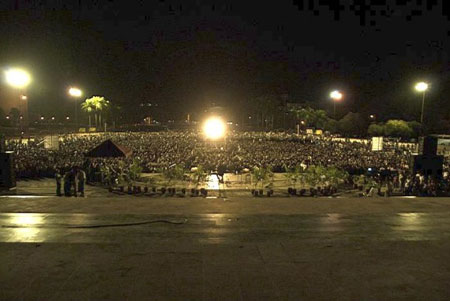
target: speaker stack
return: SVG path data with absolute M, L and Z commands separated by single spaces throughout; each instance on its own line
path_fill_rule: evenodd
M 16 186 L 16 181 L 13 162 L 13 152 L 3 152 L 1 153 L 0 154 L 0 190 L 4 191 L 5 190 L 10 190 L 15 188 Z
M 412 169 L 413 175 L 419 172 L 427 176 L 438 177 L 442 176 L 443 166 L 443 156 L 437 155 L 438 137 L 431 136 L 419 137 L 418 153 L 420 154 L 413 156 Z

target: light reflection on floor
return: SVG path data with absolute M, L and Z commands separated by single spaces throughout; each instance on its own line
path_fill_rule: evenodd
M 30 195 L 0 195 L 0 198 L 17 198 L 21 199 L 36 198 L 47 198 L 50 196 L 46 196 Z

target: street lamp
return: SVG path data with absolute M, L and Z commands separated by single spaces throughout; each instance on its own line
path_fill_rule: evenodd
M 29 85 L 31 81 L 31 77 L 29 73 L 26 71 L 22 69 L 18 68 L 10 68 L 4 71 L 4 72 L 6 83 L 12 87 L 16 89 L 21 89 L 22 91 Z M 27 116 L 27 112 L 28 104 L 24 108 L 23 103 L 23 102 L 27 100 L 27 96 L 23 95 L 21 95 L 19 99 L 19 103 L 18 107 L 26 117 Z M 22 126 L 22 121 L 21 123 L 21 128 Z
M 333 109 L 334 119 L 336 119 L 336 102 L 341 100 L 343 96 L 343 95 L 340 91 L 336 90 L 335 90 L 330 93 L 330 97 L 333 101 Z
M 74 87 L 70 87 L 72 88 L 69 88 L 68 93 L 70 96 L 76 98 L 74 99 L 81 97 L 83 93 L 82 92 L 79 88 Z M 75 121 L 76 125 L 78 125 L 77 108 L 77 102 L 75 99 Z
M 31 77 L 28 72 L 22 69 L 16 68 L 12 68 L 5 71 L 6 82 L 11 86 L 15 88 L 25 88 L 31 81 Z
M 416 91 L 421 92 L 423 92 L 422 103 L 421 115 L 420 122 L 423 126 L 423 122 L 424 106 L 425 94 L 428 88 L 428 84 L 424 82 L 420 82 L 415 85 L 415 87 Z

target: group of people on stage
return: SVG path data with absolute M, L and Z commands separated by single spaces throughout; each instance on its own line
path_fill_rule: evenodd
M 59 197 L 63 195 L 67 197 L 73 196 L 78 197 L 78 196 L 82 197 L 86 196 L 85 195 L 86 173 L 82 169 L 75 165 L 74 167 L 70 169 L 65 171 L 62 169 L 57 170 L 55 174 L 56 186 L 56 193 Z M 63 188 L 63 192 L 62 194 L 61 188 Z

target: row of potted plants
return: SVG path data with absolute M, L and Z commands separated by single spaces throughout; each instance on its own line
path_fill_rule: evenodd
M 123 194 L 138 195 L 161 196 L 178 196 L 183 197 L 188 195 L 192 197 L 196 197 L 200 196 L 205 197 L 208 195 L 208 190 L 204 189 L 205 188 L 197 189 L 193 188 L 189 190 L 185 188 L 178 189 L 174 187 L 162 187 L 160 188 L 136 185 L 131 186 L 124 186 L 110 187 L 109 190 L 111 192 L 115 192 Z
M 143 180 L 140 176 L 142 170 L 136 159 L 129 168 L 117 176 L 117 180 L 113 182 L 111 173 L 106 168 L 104 175 L 112 190 L 124 193 L 136 194 L 149 193 L 163 195 L 186 195 L 189 189 L 185 187 L 177 190 L 173 187 L 173 183 L 191 186 L 190 191 L 190 195 L 194 196 L 198 195 L 207 196 L 207 190 L 201 187 L 206 181 L 209 175 L 202 166 L 195 167 L 188 174 L 182 166 L 176 165 L 169 168 L 165 168 L 160 171 L 161 180 L 160 185 L 156 185 L 157 180 L 153 177 L 146 178 L 144 184 L 140 184 Z M 303 196 L 308 194 L 312 196 L 319 195 L 332 195 L 337 192 L 337 187 L 348 179 L 348 173 L 335 167 L 313 166 L 305 166 L 299 165 L 292 168 L 285 167 L 286 172 L 285 176 L 289 183 L 288 195 L 298 195 Z M 252 188 L 251 192 L 252 196 L 272 196 L 274 193 L 274 174 L 270 166 L 264 167 L 255 167 L 250 171 L 251 177 Z M 157 186 L 162 187 L 157 190 Z M 301 186 L 298 190 L 297 186 Z

